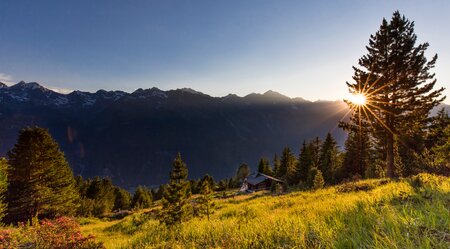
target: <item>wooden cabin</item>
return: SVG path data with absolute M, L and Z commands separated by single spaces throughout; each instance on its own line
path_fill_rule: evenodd
M 241 188 L 240 191 L 245 192 L 253 192 L 263 190 L 269 190 L 274 182 L 276 182 L 282 184 L 283 182 L 282 180 L 272 177 L 258 172 L 250 175 L 245 179 Z

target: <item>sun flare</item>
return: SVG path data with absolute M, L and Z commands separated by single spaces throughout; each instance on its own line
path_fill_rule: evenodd
M 363 106 L 366 105 L 367 101 L 367 100 L 366 96 L 362 93 L 356 93 L 349 96 L 349 101 L 354 104 L 359 106 Z

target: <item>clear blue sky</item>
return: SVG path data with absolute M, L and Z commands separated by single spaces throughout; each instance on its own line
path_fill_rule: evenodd
M 420 42 L 426 41 L 430 42 L 429 57 L 438 52 L 439 57 L 435 71 L 439 86 L 450 87 L 450 1 L 359 1 L 201 1 L 95 1 L 89 0 L 58 1 L 29 1 L 1 0 L 0 5 L 0 76 L 4 81 L 15 82 L 22 80 L 39 82 L 48 87 L 94 91 L 98 89 L 133 91 L 138 88 L 149 88 L 155 86 L 164 90 L 185 87 L 190 87 L 214 96 L 223 96 L 229 93 L 244 95 L 253 92 L 264 92 L 271 89 L 292 97 L 299 96 L 312 100 L 323 99 L 342 99 L 347 92 L 345 81 L 350 81 L 353 74 L 351 66 L 357 64 L 357 59 L 366 53 L 365 47 L 371 34 L 377 31 L 383 17 L 390 18 L 394 11 L 398 10 L 416 23 L 416 32 Z M 450 96 L 450 89 L 444 93 Z

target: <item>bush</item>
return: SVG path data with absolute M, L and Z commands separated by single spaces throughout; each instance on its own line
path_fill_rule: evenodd
M 42 248 L 65 249 L 79 248 L 80 249 L 99 249 L 104 248 L 103 244 L 95 241 L 93 235 L 86 236 L 82 235 L 79 224 L 74 219 L 66 217 L 62 217 L 52 220 L 42 220 L 39 225 L 33 226 L 26 226 L 21 223 L 17 229 L 11 229 L 0 230 L 0 249 L 7 248 Z

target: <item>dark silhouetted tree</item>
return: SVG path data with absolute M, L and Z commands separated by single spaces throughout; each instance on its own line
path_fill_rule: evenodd
M 337 168 L 338 164 L 338 153 L 337 144 L 335 140 L 331 135 L 332 134 L 328 133 L 322 145 L 322 147 L 320 151 L 320 163 L 318 169 L 322 172 L 324 180 L 328 183 L 332 183 L 333 181 L 333 173 L 336 168 Z
M 248 165 L 244 163 L 240 165 L 236 173 L 235 178 L 236 182 L 241 183 L 250 175 L 250 169 Z
M 271 176 L 273 175 L 273 173 L 269 163 L 269 160 L 265 158 L 261 158 L 258 165 L 258 172 Z
M 308 175 L 308 173 L 311 167 L 313 167 L 313 162 L 310 149 L 310 146 L 307 145 L 305 141 L 304 141 L 301 148 L 299 158 L 299 164 L 298 166 L 297 177 L 301 182 L 306 183 Z
M 289 185 L 296 184 L 298 183 L 297 174 L 297 162 L 296 158 L 292 152 L 291 151 L 289 147 L 285 147 L 282 154 L 281 158 L 280 173 L 282 177 Z
M 277 155 L 278 154 L 275 154 L 273 160 L 273 174 L 278 177 L 282 176 L 280 174 L 280 172 L 281 162 Z

